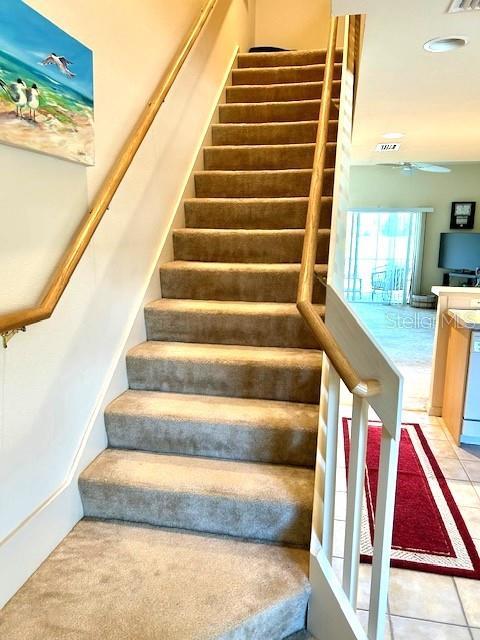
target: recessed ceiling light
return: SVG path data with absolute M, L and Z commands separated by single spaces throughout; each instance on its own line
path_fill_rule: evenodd
M 461 36 L 450 36 L 448 37 L 443 37 L 435 38 L 430 40 L 424 44 L 424 49 L 429 52 L 439 53 L 446 52 L 464 47 L 469 42 L 467 37 Z
M 383 137 L 386 139 L 399 139 L 403 138 L 405 134 L 398 132 L 391 132 L 383 134 Z

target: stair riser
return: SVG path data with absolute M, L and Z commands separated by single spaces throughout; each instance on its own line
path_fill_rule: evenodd
M 280 232 L 260 235 L 252 234 L 239 236 L 234 232 L 230 234 L 212 232 L 208 233 L 200 233 L 179 231 L 172 234 L 175 260 L 209 262 L 266 263 L 300 263 L 302 257 L 304 234 L 297 232 Z M 329 234 L 320 233 L 318 239 L 317 257 L 316 262 L 320 264 L 328 263 Z
M 311 520 L 311 512 L 294 504 L 259 502 L 253 504 L 247 501 L 243 502 L 235 497 L 212 496 L 144 489 L 104 483 L 98 484 L 80 479 L 79 483 L 85 516 L 137 522 L 165 527 L 205 532 L 237 537 L 272 541 L 293 544 L 305 547 L 309 544 Z
M 314 122 L 284 123 L 236 124 L 212 125 L 212 145 L 240 145 L 295 144 L 314 144 L 316 140 L 318 124 L 315 120 Z M 332 120 L 329 124 L 328 142 L 335 142 L 337 138 L 338 122 Z
M 276 147 L 262 147 L 258 148 L 250 147 L 225 148 L 217 147 L 210 147 L 204 150 L 204 164 L 205 170 L 272 170 L 295 169 L 311 169 L 313 165 L 315 146 L 313 143 L 309 145 L 297 146 L 292 144 Z M 336 147 L 333 143 L 327 146 L 326 167 L 331 168 L 335 167 Z
M 138 415 L 110 413 L 106 411 L 105 422 L 110 447 L 159 453 L 207 457 L 310 467 L 314 467 L 316 444 L 316 432 L 293 426 L 283 429 L 263 427 L 248 428 L 244 424 L 195 422 L 184 419 L 180 421 L 166 418 L 156 419 L 148 415 Z
M 186 226 L 190 228 L 251 229 L 304 229 L 308 204 L 306 199 L 295 201 L 273 199 L 269 201 L 227 201 L 201 201 L 191 200 L 185 202 Z M 322 203 L 320 228 L 329 228 L 331 223 L 331 216 L 332 202 L 327 200 Z
M 195 175 L 196 196 L 202 198 L 238 198 L 287 197 L 307 197 L 310 191 L 311 171 L 306 170 L 297 172 L 281 171 L 244 173 L 238 172 L 200 173 Z M 327 170 L 324 175 L 324 181 L 323 196 L 333 196 L 333 170 Z
M 234 86 L 245 85 L 263 85 L 290 83 L 315 82 L 323 81 L 325 69 L 325 65 L 309 65 L 297 67 L 292 66 L 280 68 L 261 68 L 239 69 L 233 70 L 232 77 L 232 83 Z M 336 64 L 334 71 L 334 79 L 340 79 L 342 69 L 341 64 Z
M 320 100 L 312 100 L 304 102 L 286 102 L 239 104 L 232 104 L 220 105 L 219 110 L 219 123 L 272 123 L 287 122 L 318 121 L 320 106 Z M 333 117 L 337 117 L 337 112 L 332 107 Z
M 235 271 L 225 272 L 212 270 L 204 271 L 193 269 L 174 270 L 160 268 L 160 274 L 162 294 L 163 298 L 177 299 L 266 302 L 296 302 L 299 271 L 291 272 L 274 271 L 270 272 L 239 272 Z M 314 301 L 320 304 L 324 303 L 325 297 L 324 288 L 316 281 L 314 287 Z
M 273 102 L 310 100 L 319 100 L 321 96 L 323 83 L 319 82 L 312 83 L 291 84 L 279 85 L 271 85 L 231 86 L 226 88 L 226 103 L 250 103 Z M 334 81 L 332 85 L 332 98 L 338 98 L 340 93 L 340 82 Z
M 282 66 L 295 66 L 306 65 L 325 64 L 326 58 L 326 51 L 285 51 L 285 52 L 242 54 L 237 57 L 238 67 L 241 68 L 275 67 Z M 335 62 L 342 62 L 342 51 L 337 51 L 335 55 Z
M 216 313 L 173 311 L 175 310 L 162 311 L 146 307 L 145 314 L 147 339 L 157 341 L 262 346 L 293 348 L 319 348 L 315 338 L 298 312 L 287 315 L 269 314 Z
M 207 395 L 278 400 L 293 402 L 317 403 L 319 399 L 320 369 L 321 359 L 318 360 L 318 368 L 277 367 L 271 366 L 268 362 L 251 364 L 219 361 L 197 360 L 192 361 L 174 358 L 144 358 L 133 355 L 127 355 L 127 371 L 130 389 Z

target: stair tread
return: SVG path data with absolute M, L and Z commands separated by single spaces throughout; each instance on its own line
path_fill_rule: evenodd
M 254 273 L 271 273 L 276 271 L 280 271 L 290 273 L 298 273 L 300 269 L 300 264 L 296 263 L 235 263 L 188 261 L 173 261 L 161 264 L 160 270 L 178 270 L 191 269 L 201 271 L 224 271 L 226 272 L 239 271 Z M 316 273 L 326 273 L 327 269 L 327 264 L 318 264 L 316 267 Z
M 219 361 L 233 366 L 255 364 L 260 364 L 274 366 L 279 369 L 292 367 L 300 369 L 321 367 L 322 357 L 322 352 L 317 350 L 282 347 L 263 347 L 243 345 L 231 345 L 213 344 L 148 341 L 139 344 L 129 350 L 127 357 L 131 359 L 138 358 L 149 360 L 167 358 L 171 360 L 187 361 L 191 363 Z
M 11 640 L 31 640 L 58 637 L 52 630 L 68 629 L 70 637 L 110 640 L 139 637 L 139 628 L 143 638 L 167 638 L 171 640 L 193 640 L 224 637 L 233 633 L 261 640 L 284 637 L 303 628 L 310 589 L 308 582 L 308 551 L 252 542 L 120 522 L 84 519 L 78 524 L 5 607 L 2 611 L 2 637 Z M 179 601 L 183 612 L 179 617 Z
M 221 424 L 226 421 L 254 429 L 259 429 L 267 425 L 272 429 L 302 429 L 316 433 L 318 426 L 318 407 L 314 405 L 281 401 L 229 397 L 225 397 L 146 391 L 128 390 L 110 403 L 106 410 L 107 415 L 143 415 L 160 419 L 189 420 Z
M 315 143 L 283 143 L 281 144 L 249 144 L 241 145 L 237 144 L 225 145 L 215 145 L 205 146 L 204 149 L 209 151 L 216 150 L 223 150 L 252 151 L 261 150 L 270 151 L 281 150 L 285 148 L 292 149 L 305 149 L 309 150 L 316 147 Z M 328 142 L 326 146 L 334 147 L 336 146 L 336 142 Z M 221 125 L 224 126 L 231 126 L 229 125 Z
M 283 316 L 290 315 L 297 316 L 299 313 L 295 303 L 257 302 L 231 301 L 201 300 L 170 299 L 162 298 L 148 303 L 145 308 L 150 311 L 167 311 L 171 310 L 188 312 L 192 311 L 196 312 L 203 311 L 207 313 L 251 314 L 256 316 L 263 314 Z M 315 305 L 317 309 L 318 313 L 323 313 L 325 309 L 324 305 Z
M 174 231 L 174 235 L 190 237 L 208 236 L 221 237 L 227 237 L 231 236 L 239 239 L 259 236 L 266 237 L 279 238 L 289 236 L 295 236 L 300 237 L 304 236 L 305 230 L 293 228 L 291 229 L 221 229 L 199 228 L 181 228 Z M 319 235 L 326 236 L 330 236 L 330 229 L 325 228 L 318 231 Z
M 274 66 L 281 62 L 284 65 L 290 63 L 294 64 L 303 59 L 302 65 L 316 64 L 320 61 L 324 63 L 326 58 L 326 49 L 313 49 L 311 50 L 290 50 L 282 51 L 260 52 L 258 51 L 254 52 L 242 53 L 238 55 L 238 68 L 251 68 L 251 66 L 256 66 L 267 67 Z M 343 55 L 342 50 L 337 50 L 335 60 L 341 60 Z
M 238 461 L 161 454 L 127 450 L 107 449 L 79 476 L 83 486 L 87 484 L 130 486 L 136 488 L 178 494 L 190 494 L 212 496 L 225 496 L 241 501 L 265 501 L 271 503 L 299 503 L 307 509 L 311 507 L 313 496 L 314 472 L 307 468 Z

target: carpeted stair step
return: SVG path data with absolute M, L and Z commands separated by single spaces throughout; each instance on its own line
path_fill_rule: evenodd
M 106 449 L 81 475 L 79 480 L 80 490 L 86 516 L 145 523 L 165 527 L 305 546 L 309 544 L 313 495 L 314 472 L 305 468 L 168 455 L 111 449 Z
M 307 50 L 305 51 L 291 51 L 269 52 L 263 52 L 243 53 L 239 54 L 237 59 L 239 68 L 247 68 L 268 67 L 310 65 L 325 64 L 326 58 L 326 50 Z M 341 62 L 343 57 L 343 50 L 337 50 L 335 56 L 335 62 Z
M 170 454 L 177 454 L 310 467 L 314 467 L 318 424 L 318 409 L 315 405 L 251 399 L 176 394 L 130 390 L 121 395 L 106 408 L 105 421 L 110 447 Z
M 231 86 L 226 87 L 226 103 L 254 103 L 273 102 L 296 101 L 321 99 L 323 82 L 301 82 L 299 83 L 288 83 L 269 85 L 253 85 Z M 332 98 L 338 98 L 340 94 L 341 81 L 335 80 L 332 83 Z
M 318 120 L 298 122 L 256 123 L 244 123 L 216 124 L 212 126 L 212 143 L 217 146 L 226 145 L 253 145 L 302 144 L 315 143 L 317 134 Z M 337 138 L 338 120 L 331 120 L 329 124 L 329 131 L 328 142 L 335 142 Z
M 3 640 L 154 640 L 196 640 L 203 639 L 232 640 L 279 640 L 304 627 L 310 588 L 308 578 L 309 551 L 273 545 L 157 528 L 142 524 L 84 519 L 68 535 L 1 612 L 1 635 Z
M 223 229 L 178 229 L 173 232 L 174 259 L 182 261 L 256 263 L 301 263 L 305 235 L 303 230 L 297 229 L 265 230 Z M 317 263 L 327 263 L 330 237 L 330 229 L 323 229 L 318 232 Z
M 232 85 L 258 85 L 311 82 L 316 82 L 324 80 L 325 64 L 317 64 L 315 65 L 292 66 L 294 65 L 275 67 L 241 68 L 232 70 Z M 338 79 L 341 77 L 342 63 L 336 63 L 334 69 L 334 79 Z
M 318 344 L 293 303 L 272 303 L 193 300 L 159 299 L 148 304 L 145 308 L 146 331 L 148 340 L 260 346 L 303 348 L 318 348 Z M 324 306 L 318 305 L 318 314 L 324 316 Z
M 256 102 L 233 104 L 223 104 L 219 106 L 219 123 L 274 123 L 287 122 L 318 121 L 320 106 L 320 99 L 302 100 L 287 102 Z M 332 118 L 338 118 L 337 112 L 333 109 Z
M 271 170 L 312 168 L 315 150 L 315 144 L 256 145 L 252 146 L 245 145 L 235 146 L 218 146 L 204 147 L 204 170 Z M 336 143 L 327 143 L 326 167 L 333 168 L 335 164 L 336 150 Z
M 267 264 L 221 263 L 175 261 L 162 264 L 160 268 L 162 298 L 184 299 L 265 302 L 296 302 L 300 264 Z M 316 280 L 314 286 L 314 303 L 325 303 L 325 288 Z M 326 265 L 317 265 L 316 272 L 320 275 L 326 275 Z
M 219 197 L 223 198 L 274 197 L 305 197 L 309 195 L 312 172 L 311 169 L 295 169 L 293 170 L 246 171 L 200 171 L 195 173 L 195 182 L 196 196 L 202 198 L 212 198 Z M 333 185 L 334 169 L 326 169 L 324 175 L 324 183 L 323 194 L 330 197 L 333 193 Z
M 308 349 L 294 349 L 229 345 L 149 341 L 138 345 L 127 353 L 127 372 L 130 389 L 218 396 L 225 396 L 307 403 L 318 403 L 322 356 L 320 351 Z
M 185 213 L 186 227 L 192 228 L 247 229 L 304 229 L 308 204 L 308 198 L 304 197 L 296 198 L 248 198 L 244 199 L 220 198 L 194 198 L 185 201 Z M 322 200 L 320 224 L 321 228 L 329 228 L 331 223 L 332 198 L 327 198 Z

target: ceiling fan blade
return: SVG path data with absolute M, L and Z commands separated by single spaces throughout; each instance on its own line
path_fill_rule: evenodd
M 425 172 L 438 173 L 447 173 L 451 172 L 451 169 L 447 167 L 425 163 L 414 163 L 414 166 L 418 169 Z

